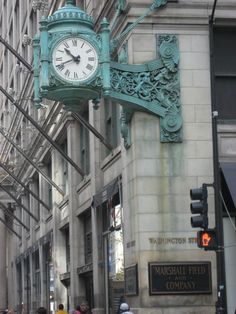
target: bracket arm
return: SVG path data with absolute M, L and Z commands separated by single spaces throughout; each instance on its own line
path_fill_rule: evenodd
M 112 44 L 113 48 L 115 45 L 115 48 L 121 39 L 126 35 L 133 29 L 146 17 L 153 11 L 158 8 L 162 6 L 166 5 L 167 1 L 168 0 L 154 0 L 153 4 L 146 10 L 146 12 L 142 15 L 134 22 L 128 27 L 120 34 L 112 40 Z

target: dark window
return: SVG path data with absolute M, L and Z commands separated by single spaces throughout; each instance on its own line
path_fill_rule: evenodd
M 109 144 L 110 144 L 114 147 L 117 147 L 120 143 L 120 124 L 119 115 L 120 117 L 119 109 L 119 105 L 111 101 L 106 100 L 105 103 L 105 137 Z M 107 154 L 111 153 L 109 152 L 111 151 L 107 150 Z
M 232 163 L 226 162 L 228 163 L 221 163 L 221 196 L 223 212 L 223 215 L 227 217 L 230 215 L 236 217 L 236 197 L 235 186 L 234 181 L 235 183 L 236 169 L 236 163 Z
M 46 183 L 48 188 L 47 191 L 48 195 L 47 196 L 47 203 L 50 208 L 52 208 L 53 204 L 52 195 L 52 188 L 51 183 L 50 185 L 47 181 Z M 52 178 L 52 163 L 51 158 L 50 158 L 47 163 L 46 165 L 46 169 L 47 175 L 51 180 Z
M 215 93 L 216 108 L 219 114 L 219 119 L 236 119 L 236 91 L 235 87 L 236 81 L 236 64 L 235 60 L 236 52 L 236 25 L 228 27 L 224 26 L 219 26 L 216 22 L 216 25 L 213 29 L 213 49 L 214 71 Z
M 17 306 L 18 312 L 20 312 L 22 308 L 23 297 L 23 293 L 22 284 L 23 286 L 22 279 L 22 266 L 20 261 L 18 264 L 17 262 L 16 268 L 17 284 Z
M 83 125 L 81 124 L 80 128 L 81 134 L 80 144 L 81 160 L 81 166 L 85 174 L 89 174 L 90 170 L 90 161 L 89 138 L 89 132 L 87 128 Z M 82 115 L 83 119 L 88 122 L 89 118 L 88 113 L 88 111 L 85 111 Z
M 65 243 L 66 247 L 65 245 L 66 249 L 66 271 L 69 272 L 70 270 L 70 243 L 69 228 L 66 228 L 65 233 Z
M 68 162 L 64 159 L 66 158 L 62 158 L 62 167 L 61 165 L 62 173 L 62 185 L 63 189 L 67 195 L 68 191 Z M 62 144 L 61 143 L 61 148 L 63 152 L 67 155 L 68 155 L 67 144 L 67 140 L 66 138 Z
M 90 213 L 86 213 L 84 217 L 84 227 L 85 245 L 85 263 L 87 264 L 92 262 L 92 232 L 91 221 L 91 217 Z
M 40 305 L 41 289 L 40 272 L 39 254 L 39 253 L 38 249 L 32 256 L 33 256 L 33 267 L 34 265 L 33 284 L 34 291 L 33 298 L 34 298 L 33 303 L 33 307 L 35 311 Z

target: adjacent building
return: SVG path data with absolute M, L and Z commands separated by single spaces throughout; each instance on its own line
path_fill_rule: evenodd
M 234 313 L 236 280 L 235 219 L 236 193 L 234 183 L 236 172 L 236 138 L 235 79 L 236 5 L 234 0 L 183 0 L 157 1 L 111 0 L 107 1 L 15 0 L 1 0 L 0 5 L 0 36 L 33 67 L 34 36 L 43 30 L 39 23 L 43 16 L 53 15 L 64 7 L 76 5 L 94 19 L 94 30 L 99 33 L 104 16 L 110 22 L 111 38 L 120 38 L 111 58 L 128 71 L 128 64 L 149 64 L 138 76 L 120 75 L 112 77 L 113 88 L 119 87 L 126 96 L 121 103 L 114 97 L 102 98 L 97 102 L 87 101 L 82 104 L 73 104 L 72 112 L 59 101 L 52 101 L 44 98 L 37 108 L 34 103 L 34 77 L 32 71 L 1 42 L 0 55 L 0 130 L 1 199 L 0 204 L 0 273 L 1 277 L 0 308 L 12 308 L 18 313 L 34 313 L 38 307 L 45 306 L 50 313 L 54 313 L 59 303 L 63 303 L 69 312 L 86 299 L 94 313 L 116 313 L 120 300 L 126 299 L 134 313 L 164 314 L 179 313 L 215 313 L 215 304 L 221 292 L 227 291 L 228 314 Z M 220 173 L 217 199 L 222 206 L 223 216 L 226 287 L 217 281 L 218 266 L 215 251 L 205 251 L 197 247 L 197 229 L 192 229 L 189 190 L 208 184 L 208 206 L 209 228 L 215 228 L 214 172 Z M 124 102 L 132 95 L 139 99 L 142 106 L 154 96 L 158 99 L 152 112 L 131 107 Z M 143 15 L 143 19 L 131 30 L 118 37 Z M 164 113 L 170 112 L 170 119 L 164 119 Z M 148 10 L 153 3 L 161 6 Z M 32 125 L 29 116 L 37 123 Z M 151 60 L 162 60 L 152 64 Z

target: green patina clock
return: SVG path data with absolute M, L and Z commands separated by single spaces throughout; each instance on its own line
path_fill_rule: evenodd
M 100 99 L 103 92 L 102 87 L 105 82 L 101 77 L 107 62 L 101 62 L 104 48 L 106 48 L 106 44 L 102 43 L 105 39 L 106 27 L 108 26 L 103 27 L 102 34 L 98 36 L 94 30 L 94 23 L 92 17 L 87 14 L 82 10 L 74 5 L 74 1 L 68 0 L 66 5 L 47 17 L 42 17 L 40 24 L 40 36 L 36 36 L 34 40 L 34 84 L 35 100 L 36 106 L 40 106 L 41 99 L 45 98 L 62 102 L 65 104 L 67 109 L 73 111 L 78 111 L 82 108 L 82 104 L 89 99 Z
M 172 34 L 157 35 L 158 59 L 139 65 L 127 64 L 124 55 L 119 58 L 119 62 L 113 62 L 111 56 L 120 41 L 130 31 L 144 18 L 154 10 L 166 6 L 167 0 L 155 0 L 146 12 L 119 35 L 111 40 L 110 33 L 116 24 L 116 20 L 111 27 L 105 18 L 101 21 L 100 32 L 95 32 L 95 25 L 92 17 L 75 5 L 75 0 L 67 0 L 66 5 L 47 17 L 43 17 L 40 23 L 40 36 L 36 36 L 34 40 L 34 99 L 36 106 L 40 107 L 41 99 L 45 98 L 65 103 L 65 108 L 72 111 L 80 111 L 89 99 L 97 103 L 103 97 L 111 99 L 122 105 L 123 109 L 121 119 L 121 130 L 126 149 L 130 146 L 130 121 L 135 110 L 151 113 L 160 117 L 160 133 L 162 142 L 180 142 L 182 138 L 182 122 L 180 100 L 180 86 L 178 65 L 179 61 L 178 40 L 177 36 Z M 125 8 L 125 0 L 118 0 L 117 12 L 116 17 Z

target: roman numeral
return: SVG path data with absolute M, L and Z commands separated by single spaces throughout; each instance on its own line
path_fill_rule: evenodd
M 89 53 L 93 50 L 91 49 L 89 49 L 85 52 L 88 53 Z
M 59 69 L 58 70 L 62 71 L 64 68 L 64 64 L 60 64 L 58 65 L 55 66 Z
M 69 77 L 70 73 L 71 72 L 67 69 L 65 72 L 65 76 Z
M 86 67 L 88 70 L 92 70 L 93 68 L 93 66 L 91 64 L 87 64 Z
M 63 45 L 67 48 L 69 48 L 69 46 L 67 42 L 64 42 Z
M 96 59 L 93 57 L 88 57 L 88 61 L 94 61 Z
M 83 47 L 85 43 L 83 42 L 80 48 L 82 48 Z
M 74 74 L 74 79 L 78 79 L 78 75 L 75 71 Z
M 56 61 L 62 61 L 62 57 L 58 57 L 57 56 Z
M 62 50 L 58 50 L 58 52 L 64 53 L 64 51 Z
M 72 42 L 73 46 L 77 46 L 77 39 L 73 39 Z

